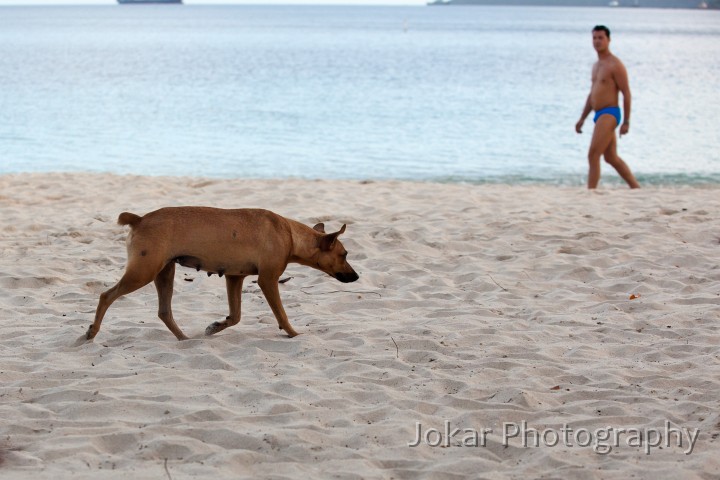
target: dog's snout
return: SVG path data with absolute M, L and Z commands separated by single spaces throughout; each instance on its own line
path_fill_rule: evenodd
M 348 273 L 346 272 L 339 272 L 335 274 L 335 278 L 340 281 L 344 283 L 350 283 L 355 281 L 359 279 L 359 275 L 355 272 L 353 271 Z

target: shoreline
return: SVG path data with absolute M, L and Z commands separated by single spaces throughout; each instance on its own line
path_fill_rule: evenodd
M 323 181 L 373 183 L 388 183 L 393 182 L 450 185 L 483 186 L 515 186 L 564 188 L 585 188 L 587 180 L 586 172 L 571 173 L 555 176 L 537 177 L 515 174 L 487 176 L 482 178 L 462 177 L 423 177 L 419 178 L 349 177 L 337 178 L 333 177 L 267 176 L 191 175 L 187 174 L 169 175 L 165 173 L 153 174 L 126 172 L 92 171 L 61 171 L 15 172 L 0 172 L 0 177 L 31 175 L 72 175 L 83 176 L 88 175 L 118 177 L 132 177 L 176 180 L 189 179 L 212 181 L 246 181 L 250 182 L 277 181 Z M 642 187 L 656 188 L 673 187 L 706 187 L 711 188 L 720 187 L 720 173 L 668 173 L 644 174 L 640 172 L 636 176 Z M 608 188 L 626 187 L 625 183 L 609 166 L 604 166 L 600 182 L 599 189 Z
M 568 478 L 606 478 L 610 475 L 703 478 L 717 474 L 718 341 L 720 337 L 719 186 L 652 187 L 635 190 L 612 186 L 592 192 L 576 187 L 441 184 L 396 181 L 248 180 L 63 173 L 0 175 L 0 250 L 3 260 L 0 276 L 0 344 L 6 359 L 0 370 L 1 471 L 15 478 L 35 478 L 38 473 L 55 478 L 95 478 L 99 470 L 110 478 L 214 475 L 255 478 L 265 475 L 358 478 L 436 478 L 447 475 L 496 477 L 556 475 L 560 468 Z M 213 337 L 204 337 L 205 326 L 228 315 L 224 280 L 181 267 L 175 272 L 174 318 L 191 339 L 179 343 L 157 317 L 156 291 L 151 284 L 113 303 L 94 342 L 76 342 L 91 323 L 99 294 L 117 281 L 124 270 L 126 228 L 115 224 L 120 211 L 143 213 L 169 205 L 205 205 L 223 208 L 262 207 L 310 225 L 323 221 L 330 232 L 347 223 L 342 239 L 360 281 L 345 285 L 306 267 L 290 265 L 280 292 L 291 323 L 302 334 L 291 340 L 282 335 L 256 283 L 245 281 L 241 323 Z M 509 431 L 503 446 L 504 424 L 538 432 L 538 447 Z M 662 448 L 652 446 L 651 434 L 634 432 L 659 432 Z

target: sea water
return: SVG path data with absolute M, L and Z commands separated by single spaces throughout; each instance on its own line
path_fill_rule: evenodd
M 537 182 L 583 184 L 587 169 L 586 154 L 593 126 L 590 117 L 581 136 L 573 131 L 590 88 L 590 70 L 597 56 L 591 45 L 591 27 L 603 23 L 612 29 L 611 50 L 624 61 L 629 73 L 633 104 L 630 134 L 618 140 L 619 152 L 644 184 L 720 182 L 720 12 L 621 8 L 491 7 L 233 6 L 107 6 L 85 7 L 0 7 L 0 172 L 88 171 L 159 175 L 266 178 L 397 179 L 473 182 Z M 611 168 L 605 166 L 603 181 L 619 181 Z

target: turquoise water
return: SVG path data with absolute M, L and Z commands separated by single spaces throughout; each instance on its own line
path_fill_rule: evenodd
M 537 182 L 583 184 L 586 172 L 586 152 L 593 123 L 589 118 L 584 136 L 573 131 L 589 89 L 590 69 L 596 58 L 589 30 L 599 22 L 613 30 L 612 49 L 628 66 L 634 103 L 631 133 L 620 140 L 620 153 L 643 183 L 720 182 L 720 103 L 717 92 L 720 75 L 720 12 L 678 10 L 500 7 L 323 7 L 187 6 L 0 7 L 0 172 L 79 171 L 218 177 L 277 177 L 434 180 L 472 182 Z M 618 181 L 615 173 L 605 167 L 603 182 Z

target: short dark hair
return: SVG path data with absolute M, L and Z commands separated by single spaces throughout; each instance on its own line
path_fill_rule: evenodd
M 611 34 L 610 35 L 610 31 L 606 26 L 602 25 L 596 25 L 593 29 L 592 31 L 594 32 L 599 31 L 603 31 L 605 32 L 607 37 L 610 38 Z

